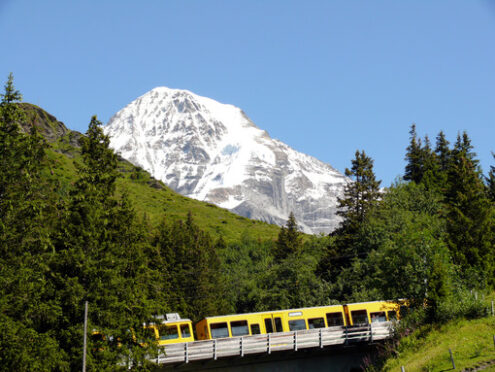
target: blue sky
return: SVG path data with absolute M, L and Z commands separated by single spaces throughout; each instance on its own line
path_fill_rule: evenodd
M 116 112 L 134 99 L 157 86 L 185 89 L 242 108 L 253 121 L 272 136 L 343 171 L 350 163 L 357 149 L 363 149 L 375 160 L 375 172 L 386 187 L 404 171 L 404 157 L 410 124 L 415 121 L 420 135 L 428 134 L 432 139 L 443 129 L 451 142 L 459 132 L 467 130 L 486 174 L 495 161 L 490 154 L 495 148 L 495 0 L 395 1 L 299 1 L 281 0 L 217 1 L 213 0 L 101 1 L 0 0 L 0 77 L 4 82 L 9 72 L 13 72 L 16 86 L 24 94 L 24 100 L 43 107 L 72 129 L 85 132 L 91 116 L 95 113 L 105 123 Z

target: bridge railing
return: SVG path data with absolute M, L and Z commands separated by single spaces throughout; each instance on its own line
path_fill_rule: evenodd
M 274 352 L 291 350 L 296 351 L 309 348 L 322 348 L 333 345 L 340 345 L 365 342 L 372 342 L 390 338 L 392 334 L 392 322 L 382 322 L 363 326 L 345 327 L 334 327 L 258 335 L 228 338 L 173 344 L 165 346 L 155 361 L 160 364 L 170 364 L 185 363 L 202 360 L 214 360 L 224 357 L 242 356 L 253 354 L 270 354 Z

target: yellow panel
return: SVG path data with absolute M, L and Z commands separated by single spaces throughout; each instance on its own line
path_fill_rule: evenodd
M 326 326 L 326 313 L 340 312 L 343 317 L 344 325 L 348 325 L 346 319 L 344 312 L 344 307 L 340 305 L 333 305 L 331 306 L 326 306 L 285 310 L 262 312 L 243 314 L 237 314 L 221 316 L 209 317 L 202 320 L 196 325 L 196 329 L 198 340 L 211 339 L 210 325 L 213 323 L 221 323 L 225 322 L 228 324 L 229 336 L 232 334 L 231 329 L 230 322 L 234 321 L 245 320 L 248 322 L 249 331 L 251 335 L 251 324 L 259 324 L 261 334 L 266 334 L 267 330 L 265 326 L 265 319 L 270 318 L 273 324 L 275 318 L 280 317 L 282 324 L 282 332 L 289 332 L 289 326 L 288 321 L 290 320 L 305 319 L 307 326 L 307 319 L 318 318 L 324 318 Z M 205 333 L 204 329 L 205 325 L 208 329 L 208 333 Z
M 375 301 L 373 302 L 368 302 L 349 304 L 345 305 L 347 309 L 347 313 L 350 321 L 350 324 L 353 325 L 351 314 L 352 311 L 361 310 L 366 310 L 367 312 L 368 322 L 371 324 L 370 313 L 375 312 L 380 312 L 384 311 L 385 312 L 393 310 L 398 312 L 399 308 L 399 304 L 395 302 L 391 301 Z

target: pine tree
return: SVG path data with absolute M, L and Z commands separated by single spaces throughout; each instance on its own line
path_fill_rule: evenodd
M 490 171 L 487 178 L 487 190 L 489 198 L 495 203 L 495 166 L 490 166 Z M 492 153 L 492 155 L 495 160 L 495 153 Z
M 447 184 L 448 172 L 450 164 L 451 158 L 451 151 L 447 140 L 443 131 L 441 131 L 436 138 L 436 143 L 435 152 L 438 164 L 437 177 L 437 182 L 438 188 L 442 191 L 446 190 Z
M 52 263 L 55 279 L 57 297 L 64 314 L 56 328 L 60 330 L 58 337 L 62 348 L 69 355 L 72 369 L 80 364 L 80 349 L 82 337 L 82 306 L 87 300 L 90 308 L 89 319 L 90 329 L 94 329 L 106 336 L 105 346 L 90 347 L 91 352 L 88 356 L 88 365 L 102 369 L 110 368 L 120 361 L 123 354 L 132 352 L 133 358 L 144 358 L 144 353 L 135 342 L 133 335 L 138 339 L 142 339 L 143 323 L 151 320 L 152 314 L 163 313 L 165 304 L 161 293 L 163 288 L 156 270 L 150 267 L 151 253 L 146 241 L 145 231 L 138 222 L 133 208 L 125 194 L 120 199 L 115 197 L 115 182 L 117 175 L 117 157 L 109 147 L 109 139 L 103 132 L 100 123 L 95 116 L 91 119 L 86 136 L 82 138 L 82 153 L 83 163 L 78 166 L 78 178 L 71 191 L 65 217 L 61 222 L 56 246 L 57 256 Z
M 338 198 L 338 210 L 337 214 L 343 218 L 339 231 L 343 231 L 349 233 L 354 233 L 362 222 L 363 223 L 367 214 L 377 203 L 380 196 L 380 185 L 381 181 L 377 181 L 373 169 L 373 160 L 366 155 L 364 151 L 356 151 L 354 160 L 352 160 L 352 165 L 351 169 L 345 169 L 346 176 L 353 178 L 353 182 L 348 183 L 344 189 L 344 198 Z
M 285 226 L 281 227 L 276 244 L 274 251 L 275 260 L 280 261 L 285 259 L 291 255 L 295 255 L 299 254 L 301 249 L 302 243 L 302 239 L 300 235 L 295 217 L 292 211 Z
M 448 207 L 447 222 L 447 227 L 449 235 L 448 242 L 454 261 L 464 269 L 467 276 L 476 275 L 471 280 L 478 281 L 483 278 L 487 282 L 493 284 L 493 277 L 495 266 L 495 256 L 493 252 L 493 207 L 487 197 L 482 179 L 481 171 L 472 148 L 471 142 L 465 131 L 462 136 L 458 135 L 453 151 L 448 176 L 448 187 L 446 195 L 446 202 Z M 483 285 L 483 280 L 479 283 Z
M 436 144 L 435 151 L 440 167 L 440 171 L 447 172 L 449 168 L 450 162 L 451 151 L 449 147 L 449 143 L 445 136 L 444 132 L 440 131 L 436 138 Z
M 373 168 L 373 160 L 366 155 L 364 151 L 356 151 L 355 157 L 352 161 L 352 165 L 351 169 L 346 169 L 345 174 L 349 177 L 353 178 L 353 181 L 348 183 L 344 189 L 344 198 L 338 198 L 338 209 L 337 214 L 343 218 L 338 229 L 331 234 L 335 237 L 334 243 L 328 247 L 327 252 L 322 258 L 317 269 L 318 274 L 324 279 L 328 281 L 333 281 L 343 269 L 349 266 L 352 260 L 358 256 L 363 256 L 368 253 L 359 251 L 361 248 L 358 239 L 358 234 L 361 227 L 365 221 L 369 212 L 378 205 L 380 194 L 380 185 L 381 181 L 376 180 Z
M 439 187 L 438 180 L 439 168 L 439 163 L 437 157 L 435 153 L 431 147 L 430 141 L 427 135 L 424 138 L 424 145 L 421 149 L 421 159 L 420 163 L 421 171 L 420 182 L 424 184 L 427 189 L 438 189 Z
M 20 106 L 21 94 L 14 88 L 12 75 L 10 73 L 0 105 L 0 303 L 1 325 L 0 350 L 2 350 L 2 369 L 13 369 L 34 370 L 41 365 L 40 369 L 56 369 L 64 365 L 64 353 L 60 351 L 51 331 L 54 324 L 53 320 L 60 311 L 47 298 L 52 289 L 48 280 L 49 273 L 46 263 L 51 253 L 51 243 L 47 226 L 49 225 L 47 200 L 50 192 L 49 186 L 42 179 L 41 174 L 45 161 L 45 144 L 33 124 L 30 135 L 20 132 L 20 124 L 26 124 L 29 120 Z M 40 353 L 34 357 L 33 352 Z
M 422 166 L 423 155 L 422 148 L 421 139 L 417 139 L 416 126 L 413 122 L 410 131 L 410 143 L 407 149 L 405 159 L 407 163 L 405 169 L 404 180 L 409 180 L 418 183 L 421 181 L 423 175 Z
M 171 224 L 162 223 L 153 242 L 160 260 L 166 269 L 163 273 L 163 279 L 168 282 L 169 297 L 168 302 L 170 309 L 194 320 L 198 320 L 205 316 L 215 314 L 222 314 L 230 308 L 225 295 L 226 289 L 218 255 L 215 249 L 215 244 L 209 234 L 203 231 L 194 223 L 191 213 L 188 213 L 186 221 L 178 221 Z

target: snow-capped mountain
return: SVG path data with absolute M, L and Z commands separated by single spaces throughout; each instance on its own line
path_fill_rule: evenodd
M 158 87 L 138 98 L 114 115 L 104 129 L 111 139 L 111 147 L 132 163 L 148 171 L 176 191 L 186 196 L 200 200 L 207 201 L 246 217 L 284 225 L 292 210 L 302 231 L 309 233 L 328 233 L 338 225 L 339 218 L 335 215 L 337 196 L 341 196 L 348 179 L 332 167 L 312 157 L 296 151 L 280 141 L 272 139 L 267 133 L 254 125 L 242 110 L 232 105 L 222 104 L 211 99 L 199 96 L 188 91 Z

